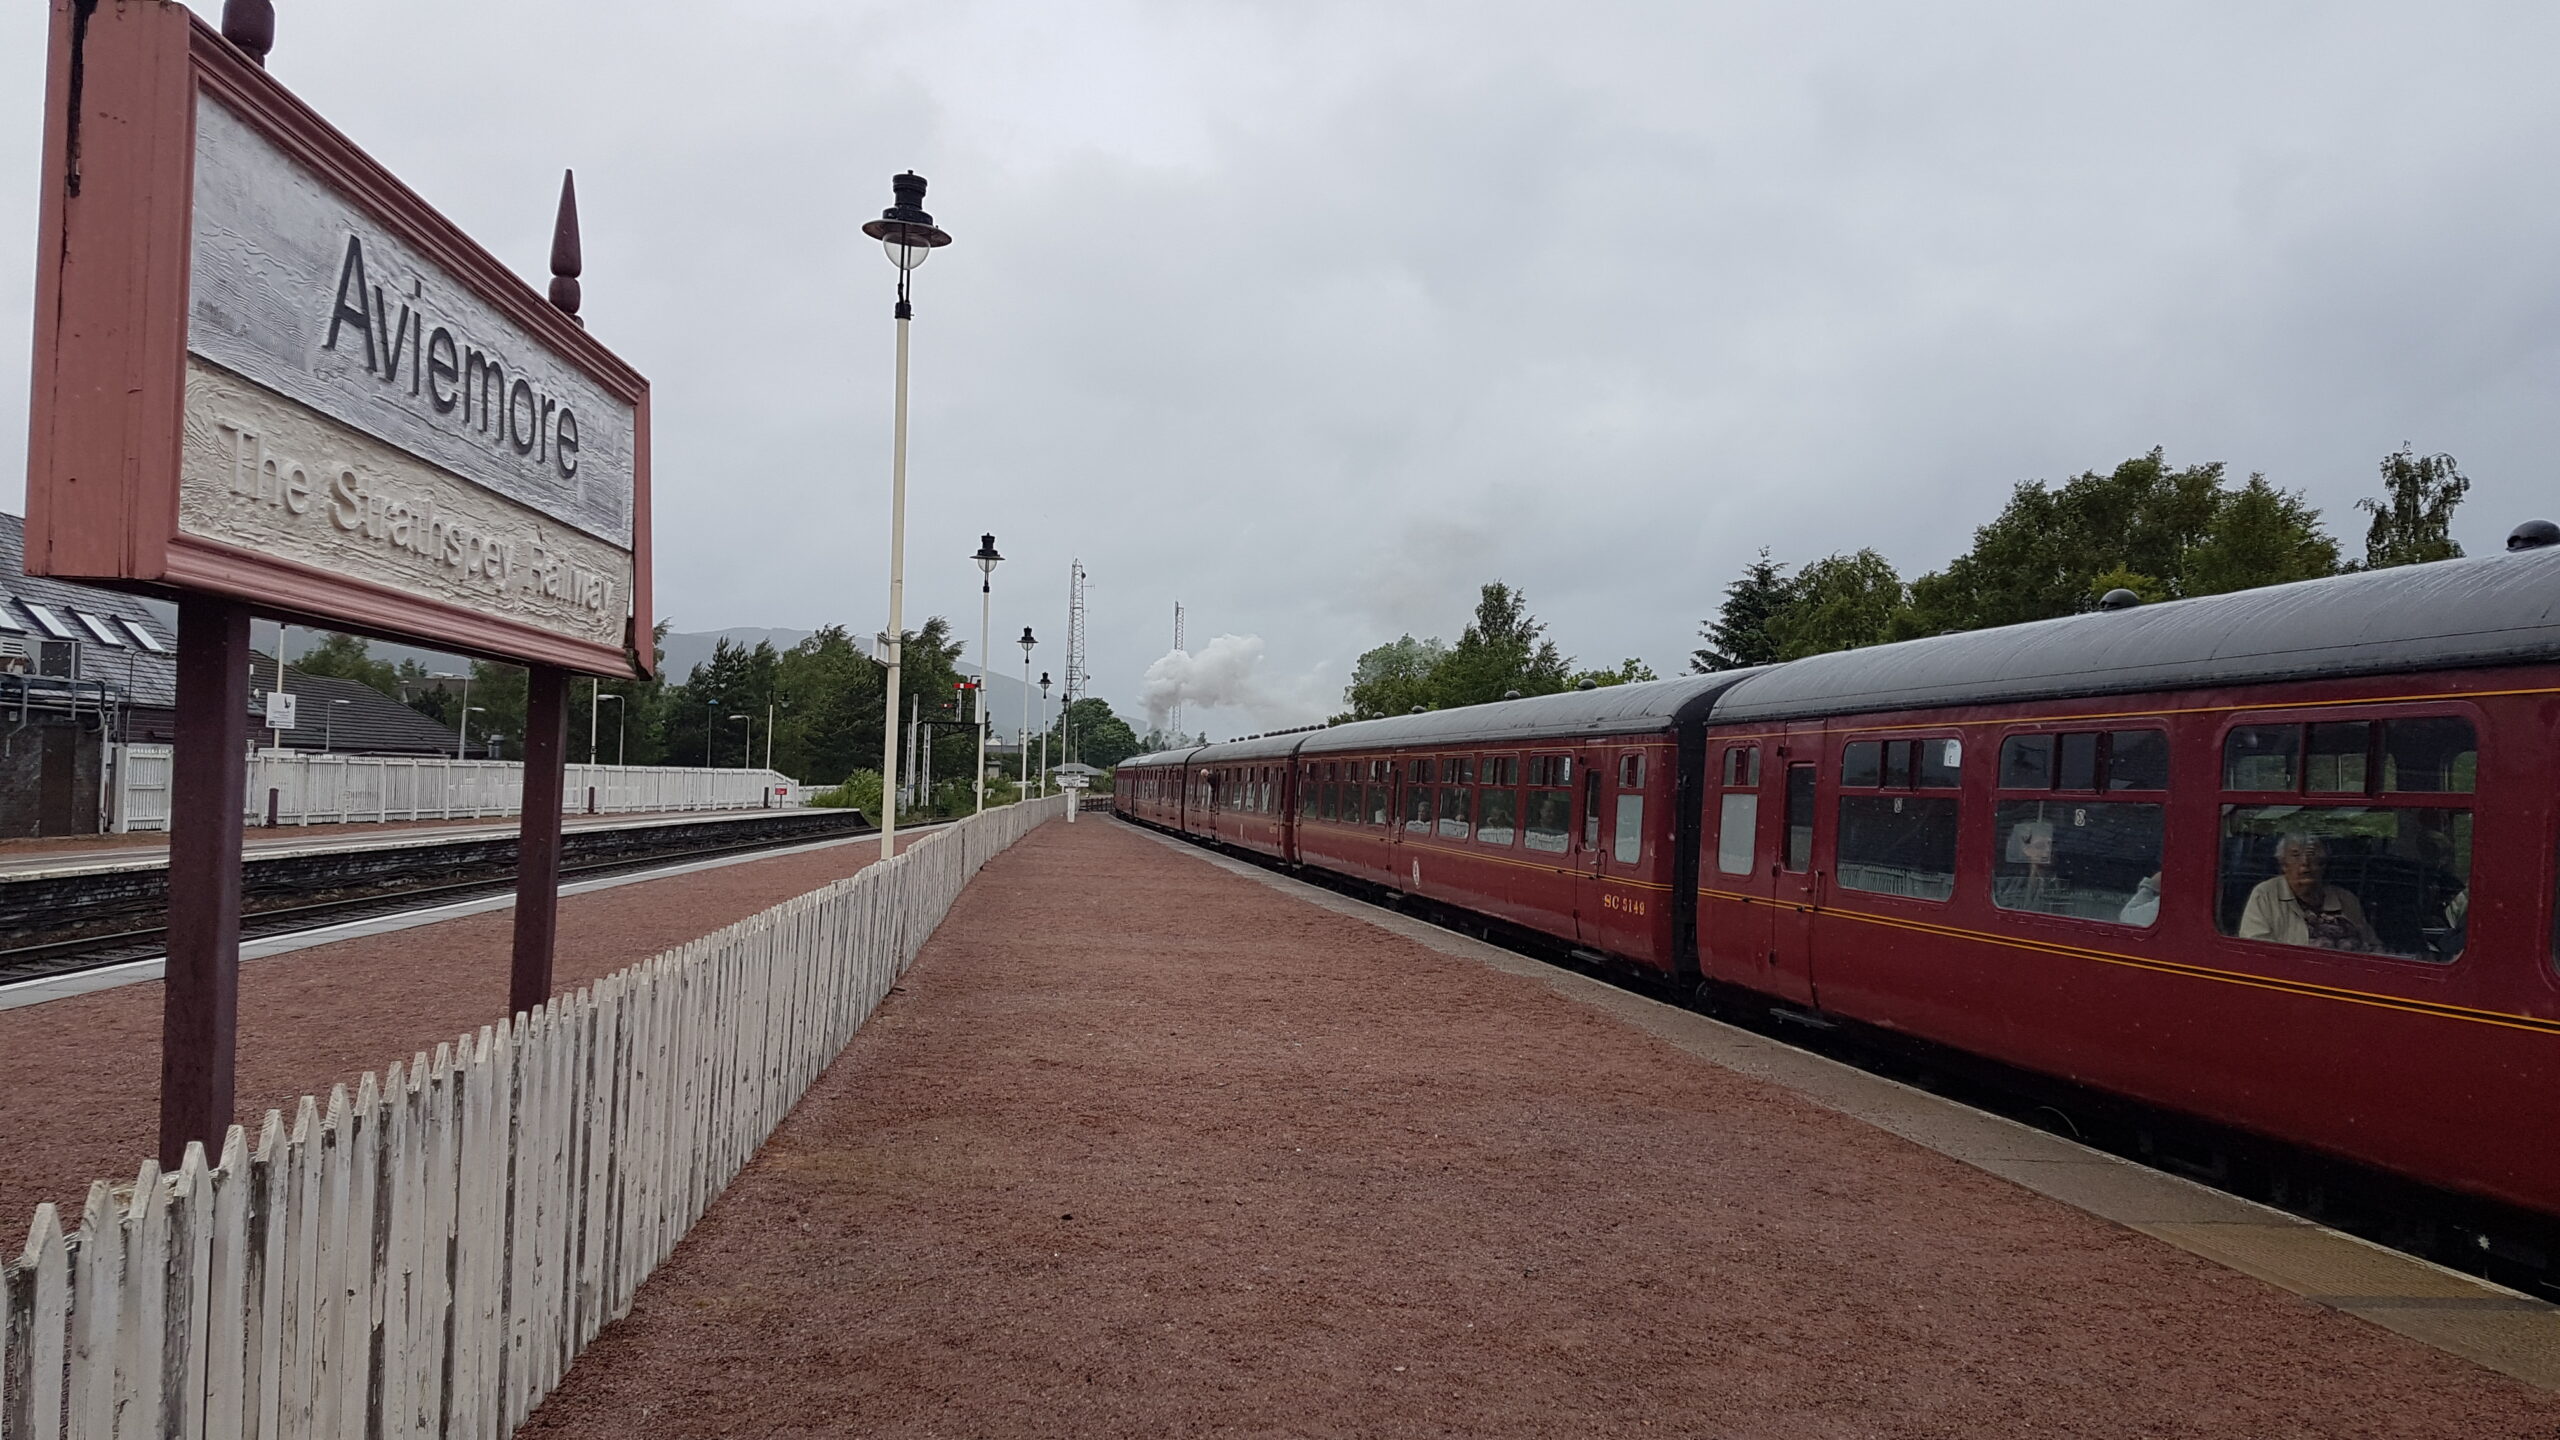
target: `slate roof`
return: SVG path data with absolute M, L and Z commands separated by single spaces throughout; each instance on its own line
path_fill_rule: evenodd
M 285 688 L 297 697 L 297 728 L 282 734 L 285 749 L 318 752 L 325 746 L 336 754 L 453 756 L 458 738 L 454 730 L 358 681 L 307 674 L 288 663 L 285 668 Z M 274 738 L 263 724 L 266 695 L 275 685 L 276 668 L 273 657 L 253 651 L 250 709 L 253 740 L 263 747 Z
M 24 574 L 24 523 L 22 517 L 0 513 L 0 641 L 25 641 L 31 646 L 39 638 L 56 638 L 29 604 L 41 606 L 80 641 L 81 679 L 104 682 L 131 706 L 165 708 L 174 707 L 176 637 L 139 597 L 68 581 Z M 149 636 L 159 649 L 136 640 L 133 628 Z M 92 620 L 106 628 L 103 638 L 89 625 Z

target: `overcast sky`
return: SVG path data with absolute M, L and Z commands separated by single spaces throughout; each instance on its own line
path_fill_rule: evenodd
M 2546 4 L 1711 4 L 935 3 L 280 0 L 274 73 L 537 285 L 561 167 L 579 171 L 589 325 L 654 383 L 658 609 L 679 627 L 879 625 L 885 612 L 892 268 L 856 227 L 888 203 L 887 176 L 916 168 L 955 243 L 919 275 L 909 615 L 950 614 L 976 646 L 976 536 L 996 532 L 998 645 L 1033 625 L 1042 669 L 1062 668 L 1069 558 L 1088 567 L 1095 688 L 1132 714 L 1182 599 L 1195 651 L 1220 634 L 1235 703 L 1185 716 L 1219 736 L 1322 717 L 1361 650 L 1406 631 L 1455 637 L 1483 580 L 1518 584 L 1569 654 L 1679 670 L 1721 588 L 1761 544 L 1790 562 L 1874 545 L 1912 576 L 1946 562 L 2019 480 L 2103 468 L 2155 446 L 2307 490 L 2353 552 L 2378 457 L 2403 442 L 2456 454 L 2477 483 L 2457 535 L 2477 553 L 2530 513 L 2551 513 L 2560 365 L 2560 189 L 2552 184 L 2560 8 Z M 0 7 L 0 336 L 0 435 L 23 437 L 44 7 Z

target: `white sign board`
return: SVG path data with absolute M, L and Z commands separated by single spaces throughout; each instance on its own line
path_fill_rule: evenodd
M 604 646 L 620 645 L 632 598 L 637 411 L 560 357 L 215 100 L 198 96 L 180 531 Z
M 266 727 L 280 731 L 297 728 L 297 708 L 298 698 L 293 692 L 269 692 L 266 698 Z

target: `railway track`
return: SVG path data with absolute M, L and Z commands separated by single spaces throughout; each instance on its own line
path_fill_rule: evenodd
M 270 938 L 420 908 L 423 903 L 453 903 L 514 890 L 514 874 L 492 870 L 459 881 L 428 873 L 414 883 L 366 884 L 353 893 L 323 894 L 318 898 L 244 909 L 240 928 L 243 940 Z M 165 951 L 166 925 L 136 926 L 112 930 L 88 930 L 73 916 L 58 928 L 83 932 L 0 948 L 0 987 L 160 956 Z M 743 837 L 737 840 L 562 863 L 562 882 L 639 872 L 713 859 L 877 835 L 876 825 L 850 825 L 814 836 L 807 832 Z

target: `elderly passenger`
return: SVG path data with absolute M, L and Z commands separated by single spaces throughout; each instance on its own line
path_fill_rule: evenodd
M 2280 873 L 2260 883 L 2251 893 L 2242 912 L 2237 932 L 2240 938 L 2264 940 L 2282 944 L 2351 951 L 2374 951 L 2382 948 L 2353 893 L 2324 883 L 2326 844 L 2317 836 L 2293 832 L 2281 837 L 2275 854 Z

